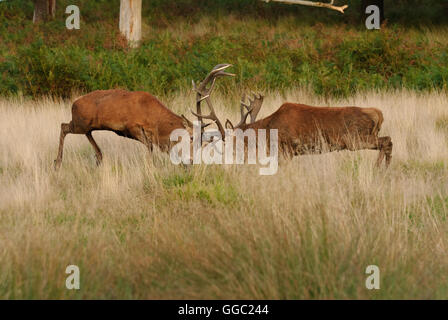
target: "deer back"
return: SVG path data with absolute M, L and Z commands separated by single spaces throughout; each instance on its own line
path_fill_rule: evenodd
M 131 92 L 124 90 L 116 89 L 114 90 L 101 90 L 92 92 L 80 98 L 73 103 L 72 112 L 73 120 L 77 126 L 84 126 L 92 130 L 109 130 L 125 136 L 134 137 L 134 132 L 138 132 L 142 127 L 152 135 L 156 136 L 160 139 L 166 140 L 174 129 L 181 128 L 185 128 L 183 119 L 164 106 L 157 98 L 146 92 Z
M 313 134 L 317 131 L 331 132 L 340 134 L 350 132 L 355 132 L 361 135 L 368 135 L 377 133 L 379 130 L 383 121 L 383 117 L 380 110 L 373 108 L 345 107 L 317 107 L 291 103 L 285 103 L 279 109 L 269 116 L 246 126 L 249 128 L 256 128 L 277 129 L 289 132 L 289 134 Z

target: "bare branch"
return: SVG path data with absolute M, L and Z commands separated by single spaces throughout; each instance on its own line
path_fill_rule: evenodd
M 274 2 L 278 2 L 290 4 L 295 4 L 309 6 L 326 8 L 338 11 L 344 14 L 344 10 L 348 8 L 348 5 L 338 6 L 333 5 L 334 1 L 335 0 L 333 0 L 329 3 L 316 2 L 312 1 L 300 0 L 260 0 L 266 2 L 268 2 L 267 3 L 272 1 Z

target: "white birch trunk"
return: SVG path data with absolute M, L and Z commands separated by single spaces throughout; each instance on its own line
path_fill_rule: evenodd
M 121 33 L 125 36 L 128 41 L 130 47 L 138 47 L 141 39 L 141 24 L 142 4 L 142 0 L 120 0 L 120 13 L 119 28 Z

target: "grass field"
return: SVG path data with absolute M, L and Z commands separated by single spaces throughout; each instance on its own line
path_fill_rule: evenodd
M 260 117 L 268 115 L 285 100 L 319 105 L 379 107 L 386 117 L 380 135 L 390 135 L 395 146 L 390 169 L 374 170 L 377 151 L 344 152 L 298 157 L 281 164 L 275 176 L 259 176 L 257 166 L 195 166 L 187 169 L 172 165 L 167 155 L 159 153 L 148 154 L 144 146 L 110 133 L 94 133 L 105 157 L 103 165 L 96 168 L 93 151 L 85 136 L 68 135 L 62 168 L 56 174 L 51 167 L 56 156 L 60 124 L 70 119 L 70 101 L 0 99 L 0 299 L 121 298 L 169 298 L 285 299 L 320 298 L 329 299 L 448 298 L 448 223 L 448 99 L 446 93 L 416 93 L 411 91 L 377 92 L 356 95 L 350 99 L 323 101 L 304 90 L 289 90 L 284 96 L 274 92 L 268 93 Z M 236 120 L 238 99 L 236 95 L 214 97 L 219 116 Z M 162 99 L 177 112 L 185 112 L 194 102 L 192 92 L 186 92 Z M 72 291 L 65 289 L 65 268 L 71 264 L 79 265 L 81 273 L 81 289 Z M 369 291 L 365 287 L 367 265 L 378 265 L 381 271 L 381 289 Z

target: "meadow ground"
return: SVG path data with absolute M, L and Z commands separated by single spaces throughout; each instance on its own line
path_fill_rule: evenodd
M 269 92 L 259 117 L 267 115 L 287 100 L 318 105 L 379 107 L 386 117 L 380 135 L 391 135 L 394 145 L 393 161 L 389 169 L 374 170 L 377 151 L 341 152 L 322 155 L 297 157 L 281 164 L 275 176 L 259 176 L 257 166 L 195 166 L 188 169 L 172 165 L 167 155 L 156 152 L 151 155 L 139 143 L 108 133 L 94 132 L 105 157 L 101 167 L 95 166 L 94 153 L 85 136 L 69 135 L 66 139 L 64 161 L 60 172 L 54 172 L 52 166 L 57 151 L 60 123 L 70 119 L 70 101 L 0 99 L 0 299 L 121 298 L 168 298 L 287 299 L 320 298 L 327 299 L 448 298 L 448 221 L 448 99 L 445 93 L 418 94 L 411 91 L 371 92 L 348 99 L 323 101 L 303 90 L 292 90 L 284 94 Z M 214 100 L 220 117 L 237 118 L 238 94 L 230 97 L 218 96 Z M 185 92 L 163 99 L 177 112 L 185 112 L 194 102 L 192 92 Z M 79 266 L 81 273 L 81 290 L 70 291 L 65 288 L 66 267 L 72 264 Z M 381 272 L 381 290 L 370 290 L 365 287 L 367 265 L 378 265 Z

